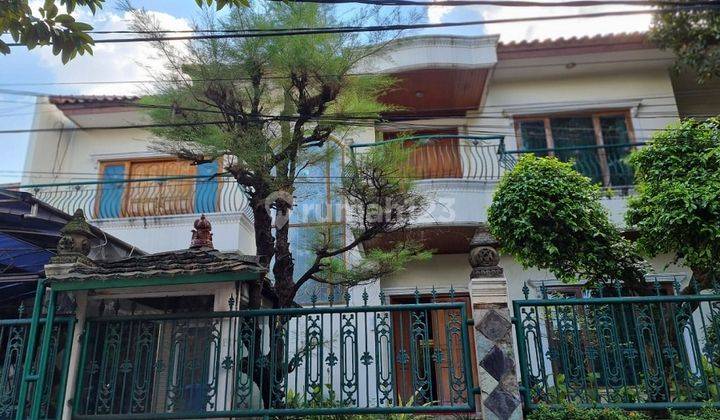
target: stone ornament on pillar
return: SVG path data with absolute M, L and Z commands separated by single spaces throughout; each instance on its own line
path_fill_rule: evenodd
M 470 250 L 469 261 L 472 268 L 471 278 L 494 277 L 502 277 L 503 271 L 499 265 L 500 259 L 497 250 L 498 243 L 495 239 L 487 230 L 486 226 L 481 226 L 476 232 L 470 243 Z
M 92 261 L 88 258 L 91 248 L 91 241 L 95 236 L 85 218 L 84 213 L 81 209 L 77 209 L 70 220 L 60 231 L 61 236 L 57 245 L 57 255 L 50 259 L 51 264 L 66 264 L 79 263 L 92 264 Z
M 472 239 L 469 260 L 472 270 L 469 287 L 475 328 L 475 340 L 481 401 L 480 408 L 483 420 L 522 420 L 522 409 L 513 350 L 512 327 L 508 303 L 507 284 L 502 269 L 499 265 L 500 259 L 497 249 L 498 243 L 487 230 L 486 226 L 480 226 Z

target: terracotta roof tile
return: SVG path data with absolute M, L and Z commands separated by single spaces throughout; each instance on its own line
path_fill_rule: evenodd
M 94 103 L 114 103 L 133 102 L 139 100 L 141 96 L 127 95 L 51 95 L 49 98 L 50 103 L 60 105 Z
M 568 38 L 563 37 L 557 38 L 552 38 L 517 41 L 513 41 L 508 43 L 500 42 L 498 46 L 502 48 L 551 47 L 576 46 L 584 46 L 598 44 L 603 44 L 609 42 L 641 42 L 646 40 L 646 33 L 642 32 L 632 32 L 628 33 L 602 34 L 591 36 L 585 36 L 579 37 L 575 36 Z
M 498 44 L 497 50 L 499 59 L 508 59 L 534 57 L 594 53 L 651 48 L 655 47 L 648 41 L 646 33 L 642 32 L 606 34 L 592 36 L 546 39 L 539 39 L 505 43 Z

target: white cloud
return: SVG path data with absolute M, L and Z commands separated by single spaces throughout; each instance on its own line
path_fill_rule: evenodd
M 53 56 L 50 48 L 43 48 L 40 56 L 42 65 L 54 73 L 54 81 L 62 83 L 75 82 L 146 80 L 152 80 L 152 74 L 161 70 L 164 62 L 150 43 L 143 42 L 135 43 L 115 43 L 97 44 L 93 47 L 94 55 L 78 56 L 64 66 L 58 56 Z M 94 26 L 95 30 L 126 30 L 132 16 L 127 12 L 120 14 L 102 11 L 94 16 L 82 12 L 77 18 Z M 150 84 L 87 84 L 77 86 L 77 93 L 84 94 L 139 94 L 147 92 Z M 164 29 L 171 30 L 183 30 L 192 29 L 189 21 L 165 13 L 150 11 Z M 97 35 L 96 38 L 105 37 L 123 37 L 123 35 L 114 35 Z
M 427 9 L 427 15 L 429 23 L 439 23 L 443 22 L 443 18 L 454 9 L 455 6 L 429 6 Z
M 645 15 L 613 16 L 598 18 L 589 18 L 495 24 L 484 25 L 484 33 L 489 34 L 500 34 L 502 42 L 565 37 L 580 36 L 626 32 L 643 31 L 648 30 L 651 20 L 651 14 Z M 482 14 L 482 20 L 488 20 L 542 16 L 592 13 L 628 10 L 638 10 L 638 7 L 610 6 L 596 7 L 502 7 L 480 6 L 431 6 L 426 9 L 429 22 L 442 22 L 446 16 L 452 12 L 456 17 L 459 10 L 453 9 L 464 9 Z M 540 0 L 544 1 L 556 1 L 554 0 Z

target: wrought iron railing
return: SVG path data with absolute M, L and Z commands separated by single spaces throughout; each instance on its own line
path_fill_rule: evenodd
M 218 212 L 229 213 L 233 212 L 251 214 L 245 194 L 233 178 L 226 176 L 219 176 L 212 178 L 197 176 L 171 176 L 165 177 L 61 183 L 24 185 L 17 188 L 21 191 L 32 193 L 36 198 L 68 213 L 72 213 L 80 207 L 89 218 L 94 220 L 137 217 L 147 217 Z
M 351 145 L 351 150 L 357 151 L 362 149 L 395 143 L 402 143 L 414 149 L 410 152 L 409 163 L 412 176 L 421 179 L 465 179 L 483 181 L 497 181 L 502 175 L 504 168 L 500 161 L 504 149 L 503 136 L 438 135 L 421 135 L 404 137 L 380 142 Z
M 693 409 L 709 404 L 720 406 L 720 290 L 716 285 L 714 289 L 701 292 L 693 282 L 690 287 L 696 293 L 689 295 L 672 295 L 655 282 L 655 295 L 642 297 L 619 297 L 622 290 L 619 285 L 583 298 L 552 297 L 545 287 L 541 287 L 542 299 L 529 299 L 521 300 L 514 301 L 514 319 L 521 371 L 524 405 L 529 410 L 544 405 L 553 406 L 572 403 L 582 407 L 599 406 L 633 409 Z M 672 288 L 676 293 L 680 293 L 680 283 L 676 280 Z
M 210 313 L 103 315 L 87 320 L 72 418 L 187 418 L 359 414 L 473 412 L 475 405 L 468 321 L 464 302 L 422 303 L 395 305 L 370 305 L 365 292 L 362 306 L 350 306 L 350 297 L 346 293 L 344 305 L 334 306 L 331 296 L 328 305 L 274 310 L 232 310 L 233 300 L 229 302 L 231 311 Z
M 589 178 L 596 183 L 609 187 L 626 187 L 634 185 L 634 174 L 626 159 L 630 152 L 635 148 L 642 145 L 640 142 L 630 144 L 618 144 L 598 146 L 599 145 L 565 147 L 538 149 L 512 150 L 503 149 L 500 161 L 505 169 L 511 169 L 515 164 L 520 156 L 527 154 L 533 154 L 539 156 L 554 156 L 563 161 L 572 161 L 576 170 Z
M 21 306 L 17 319 L 0 319 L 0 419 L 15 419 L 19 403 L 20 393 L 25 357 L 28 348 L 28 338 L 31 322 L 30 314 Z M 40 370 L 44 371 L 46 376 L 41 392 L 42 396 L 38 419 L 58 419 L 62 417 L 65 389 L 67 377 L 75 318 L 59 316 L 55 318 L 52 328 L 47 365 L 42 369 L 38 369 L 38 360 L 35 359 L 32 370 L 36 373 Z M 41 317 L 39 330 L 42 335 L 45 328 L 45 319 Z M 29 412 L 29 397 L 24 403 L 27 408 L 25 412 Z

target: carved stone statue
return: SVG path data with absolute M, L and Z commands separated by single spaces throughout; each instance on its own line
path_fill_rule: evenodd
M 191 249 L 195 249 L 206 248 L 214 249 L 212 241 L 212 237 L 213 235 L 211 231 L 212 227 L 210 222 L 206 218 L 204 214 L 194 222 L 194 229 L 192 230 Z

